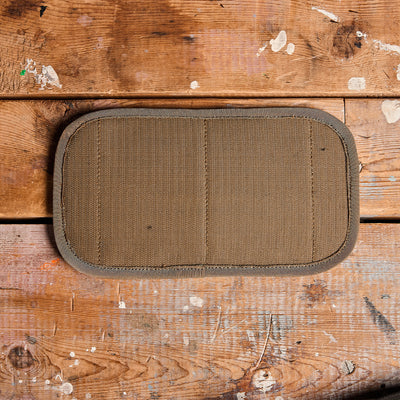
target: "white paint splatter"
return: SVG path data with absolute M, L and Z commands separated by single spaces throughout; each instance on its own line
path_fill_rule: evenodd
M 339 22 L 340 20 L 340 18 L 334 14 L 323 9 L 314 6 L 310 9 L 315 10 L 326 16 L 332 20 L 336 22 Z
M 104 47 L 104 41 L 103 37 L 98 37 L 97 40 L 96 49 L 103 49 Z
M 287 54 L 291 55 L 292 54 L 293 54 L 295 49 L 295 45 L 293 43 L 289 43 L 286 50 Z
M 71 383 L 67 382 L 66 382 L 62 384 L 60 389 L 64 394 L 69 395 L 73 392 L 73 385 Z
M 202 307 L 204 303 L 204 300 L 202 298 L 195 296 L 191 296 L 189 300 L 192 305 L 198 307 Z
M 399 79 L 400 81 L 400 63 L 397 67 L 396 76 L 398 81 Z
M 255 343 L 256 341 L 254 332 L 250 330 L 245 331 L 247 332 L 248 337 L 249 341 Z
M 190 88 L 194 90 L 200 87 L 198 82 L 196 81 L 192 81 L 190 85 Z
M 375 40 L 372 41 L 374 42 L 376 47 L 380 49 L 378 50 L 382 50 L 390 52 L 394 52 L 400 54 L 400 46 L 384 43 L 382 41 L 373 39 Z
M 189 306 L 187 305 L 186 304 L 183 308 L 183 311 L 188 311 L 189 310 Z
M 237 400 L 246 400 L 247 396 L 246 398 L 246 393 L 244 392 L 239 392 L 235 394 L 237 395 L 236 396 Z
M 189 336 L 185 334 L 183 336 L 183 342 L 185 346 L 188 346 L 190 342 Z
M 50 385 L 50 380 L 46 379 L 48 380 L 45 380 L 45 384 L 48 385 Z
M 326 332 L 327 331 L 322 331 L 324 334 L 325 335 L 329 337 L 329 343 L 333 342 L 336 343 L 337 343 L 337 341 L 333 335 Z
M 61 383 L 63 381 L 62 376 L 61 378 L 60 374 L 57 374 L 54 379 L 56 380 L 59 379 Z
M 92 393 L 86 393 L 85 397 L 86 399 L 90 399 L 92 397 L 91 394 Z
M 22 384 L 23 382 L 23 380 L 19 380 L 19 383 Z
M 126 309 L 126 305 L 124 301 L 119 301 L 119 308 L 122 309 Z
M 268 45 L 268 43 L 266 44 L 262 47 L 258 49 L 258 51 L 256 55 L 258 57 L 260 56 L 262 52 L 264 52 Z
M 282 32 L 281 30 L 276 38 L 277 39 L 272 39 L 270 40 L 271 50 L 275 52 L 277 52 L 283 48 L 286 44 L 287 40 L 287 36 L 285 31 L 283 29 Z
M 85 27 L 89 26 L 92 22 L 93 20 L 90 16 L 86 15 L 81 15 L 77 20 L 78 23 Z
M 316 354 L 315 352 L 315 356 L 318 357 L 319 355 L 318 351 Z
M 275 400 L 283 400 L 285 399 L 281 396 L 277 396 L 276 398 L 275 396 Z
M 80 363 L 78 359 L 77 358 L 74 362 L 75 367 L 76 366 L 80 364 L 78 363 Z
M 72 351 L 71 350 L 70 355 L 71 358 L 75 357 L 75 353 Z
M 93 346 L 93 348 L 92 346 L 90 350 L 92 354 L 93 353 L 96 351 L 96 347 Z
M 348 84 L 348 89 L 357 91 L 364 90 L 366 87 L 366 82 L 364 77 L 353 77 L 349 79 Z
M 41 74 L 40 74 L 35 77 L 37 82 L 37 83 L 41 84 L 41 86 L 40 90 L 47 88 L 47 84 L 61 88 L 62 86 L 59 81 L 58 75 L 57 74 L 54 69 L 51 65 L 45 66 L 43 64 Z
M 396 178 L 394 176 L 390 176 L 389 179 L 389 181 L 394 182 L 396 181 Z
M 258 370 L 253 376 L 252 382 L 255 387 L 263 391 L 264 393 L 271 390 L 276 383 L 276 380 L 265 370 Z
M 34 384 L 37 380 L 37 378 L 35 377 L 34 378 L 33 376 L 32 381 Z
M 27 59 L 25 67 L 26 72 L 34 75 L 34 78 L 38 84 L 42 85 L 38 90 L 51 89 L 53 88 L 49 86 L 55 86 L 62 89 L 62 85 L 60 84 L 58 76 L 54 69 L 51 65 L 46 66 L 42 65 L 41 73 L 39 74 L 37 73 L 36 62 L 31 59 Z
M 397 122 L 400 118 L 400 101 L 398 100 L 384 100 L 381 105 L 381 109 L 388 123 L 393 123 Z
M 357 37 L 360 38 L 364 38 L 364 39 L 368 44 L 367 38 L 367 34 L 360 31 L 357 31 L 356 34 Z

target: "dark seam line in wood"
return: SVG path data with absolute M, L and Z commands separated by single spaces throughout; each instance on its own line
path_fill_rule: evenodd
M 245 93 L 236 95 L 210 94 L 200 95 L 194 96 L 175 93 L 168 95 L 153 95 L 149 94 L 145 95 L 135 94 L 110 95 L 106 93 L 101 93 L 90 95 L 77 94 L 72 93 L 53 96 L 42 96 L 34 94 L 30 96 L 23 95 L 9 96 L 0 96 L 0 100 L 18 101 L 19 100 L 69 100 L 73 99 L 80 100 L 92 100 L 115 99 L 128 99 L 132 100 L 137 99 L 161 100 L 198 99 L 237 99 L 241 100 L 248 99 L 295 99 L 353 99 L 357 100 L 376 99 L 395 99 L 399 97 L 394 94 L 387 95 L 373 94 L 365 94 L 358 96 L 352 95 L 340 94 L 329 96 L 324 96 L 317 94 L 290 93 L 278 94 L 267 96 L 263 96 L 259 94 L 251 94 Z

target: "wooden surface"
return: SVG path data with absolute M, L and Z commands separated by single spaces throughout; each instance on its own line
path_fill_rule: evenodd
M 400 321 L 399 311 L 400 255 L 396 243 L 400 242 L 400 224 L 362 224 L 358 244 L 351 256 L 339 266 L 316 276 L 277 279 L 244 277 L 121 281 L 93 278 L 80 274 L 63 262 L 55 249 L 50 225 L 4 225 L 0 227 L 0 243 L 4 266 L 0 275 L 0 339 L 2 346 L 0 357 L 0 399 L 26 398 L 33 399 L 87 399 L 89 392 L 92 399 L 281 399 L 309 399 L 370 398 L 361 394 L 400 384 L 400 342 L 397 331 Z M 342 364 L 350 360 L 355 367 L 352 373 Z M 70 389 L 74 390 L 71 395 L 62 394 Z
M 46 217 L 51 216 L 51 202 L 53 159 L 58 138 L 65 126 L 80 115 L 94 110 L 119 107 L 188 107 L 192 108 L 219 107 L 245 107 L 298 106 L 318 108 L 327 111 L 346 123 L 354 135 L 362 167 L 360 175 L 361 216 L 365 218 L 396 218 L 400 216 L 400 163 L 398 153 L 400 145 L 400 121 L 388 123 L 382 109 L 383 99 L 345 99 L 323 99 L 179 99 L 103 100 L 56 100 L 4 101 L 0 103 L 0 156 L 2 160 L 0 167 L 0 218 L 13 218 Z
M 256 0 L 251 1 L 235 0 L 161 0 L 153 2 L 134 0 L 87 0 L 83 2 L 73 2 L 66 0 L 49 0 L 43 3 L 30 0 L 4 0 L 0 7 L 1 34 L 0 45 L 0 92 L 3 97 L 29 97 L 126 96 L 298 96 L 391 96 L 400 94 L 400 84 L 397 78 L 397 70 L 400 59 L 400 33 L 398 26 L 400 15 L 400 3 L 380 0 L 307 1 L 287 0 L 280 1 Z M 279 50 L 278 42 L 271 44 L 283 30 L 286 35 L 286 44 Z M 42 66 L 52 66 L 47 82 L 43 87 Z M 26 68 L 28 59 L 36 63 L 36 75 L 33 66 Z M 291 50 L 289 42 L 295 46 L 293 53 L 288 55 Z
M 52 215 L 51 201 L 52 191 L 52 178 L 54 155 L 58 139 L 64 127 L 79 116 L 88 112 L 101 109 L 121 107 L 168 107 L 172 108 L 243 107 L 298 106 L 320 108 L 334 115 L 343 121 L 344 117 L 343 99 L 188 99 L 147 99 L 137 100 L 115 99 L 103 99 L 101 100 L 54 100 L 6 101 L 0 102 L 0 160 L 0 218 L 14 218 L 47 217 Z
M 62 0 L 4 0 L 0 6 L 0 400 L 104 400 L 127 399 L 278 400 L 373 399 L 400 387 L 400 312 L 400 223 L 400 98 L 400 2 L 380 0 L 269 1 L 265 0 L 162 0 L 148 3 L 135 0 L 86 0 L 82 2 Z M 346 123 L 354 135 L 360 159 L 360 206 L 363 222 L 356 248 L 346 261 L 325 273 L 313 276 L 285 278 L 258 278 L 246 277 L 118 281 L 97 279 L 80 274 L 61 260 L 52 236 L 52 225 L 18 224 L 21 218 L 51 217 L 52 168 L 56 143 L 64 127 L 78 116 L 94 110 L 121 107 L 207 108 L 212 107 L 267 107 L 272 106 L 299 106 L 323 109 Z
M 361 163 L 360 185 L 361 208 L 363 217 L 377 218 L 400 218 L 400 106 L 400 102 L 396 100 L 370 99 L 345 99 L 346 124 L 355 136 L 359 158 Z M 387 117 L 391 117 L 389 124 Z

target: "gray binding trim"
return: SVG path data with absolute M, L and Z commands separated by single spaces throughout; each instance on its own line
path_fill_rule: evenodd
M 59 250 L 63 258 L 78 271 L 104 278 L 173 278 L 240 275 L 259 276 L 284 275 L 308 275 L 323 272 L 344 260 L 352 251 L 356 242 L 359 228 L 359 163 L 354 138 L 346 126 L 339 120 L 333 116 L 323 111 L 309 108 L 289 108 L 216 109 L 149 109 L 143 108 L 102 110 L 86 114 L 68 125 L 62 134 L 58 144 L 55 158 L 53 200 L 53 219 L 55 239 Z M 290 117 L 314 120 L 330 127 L 336 132 L 342 142 L 346 158 L 348 197 L 348 224 L 346 237 L 342 245 L 328 257 L 316 262 L 305 264 L 271 265 L 266 266 L 250 265 L 206 265 L 202 264 L 187 266 L 153 267 L 107 267 L 89 263 L 77 256 L 69 245 L 63 227 L 62 196 L 62 175 L 64 155 L 69 139 L 82 125 L 91 121 L 105 118 L 136 117 L 175 117 L 224 118 L 245 117 L 286 118 Z

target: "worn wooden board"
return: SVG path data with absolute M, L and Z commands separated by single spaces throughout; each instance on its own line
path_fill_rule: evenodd
M 62 129 L 79 115 L 95 110 L 116 107 L 244 107 L 299 106 L 320 108 L 344 120 L 343 99 L 162 99 L 123 100 L 119 99 L 67 101 L 69 100 L 4 101 L 0 103 L 0 158 L 0 218 L 11 218 L 51 217 L 52 164 L 57 141 Z M 400 166 L 397 154 L 400 143 L 398 132 L 400 121 L 388 124 L 382 109 L 383 99 L 346 99 L 346 123 L 354 134 L 362 167 L 360 176 L 361 212 L 362 217 L 385 218 L 396 218 L 400 216 Z
M 368 210 L 364 215 L 371 217 L 400 217 L 400 159 L 399 155 L 400 147 L 400 101 L 393 99 L 345 99 L 345 105 L 346 123 L 355 137 L 362 168 L 360 175 L 360 193 L 364 210 Z
M 84 100 L 74 101 L 60 100 L 4 101 L 0 103 L 0 218 L 17 218 L 46 217 L 51 216 L 52 210 L 51 206 L 52 176 L 54 155 L 58 139 L 64 127 L 80 115 L 94 110 L 119 107 L 181 107 L 185 108 L 238 107 L 298 106 L 320 108 L 334 115 L 342 121 L 344 117 L 344 107 L 342 99 L 194 99 L 168 99 L 116 100 L 106 99 L 102 100 Z
M 0 399 L 125 399 L 331 399 L 370 398 L 364 393 L 400 385 L 400 341 L 398 335 L 400 324 L 400 256 L 397 245 L 400 239 L 400 224 L 362 224 L 358 244 L 351 256 L 339 266 L 316 276 L 276 278 L 229 277 L 215 278 L 117 281 L 94 278 L 80 274 L 63 262 L 55 249 L 50 225 L 0 225 Z
M 398 21 L 400 17 L 400 3 L 380 0 L 341 0 L 308 1 L 286 0 L 282 1 L 254 0 L 244 2 L 240 0 L 162 0 L 154 2 L 144 2 L 136 0 L 87 0 L 83 2 L 73 2 L 66 0 L 50 0 L 43 2 L 28 0 L 4 0 L 0 6 L 0 19 L 2 32 L 0 42 L 0 96 L 14 97 L 23 96 L 35 97 L 120 96 L 314 96 L 363 96 L 398 95 L 400 91 L 397 70 L 400 60 Z

